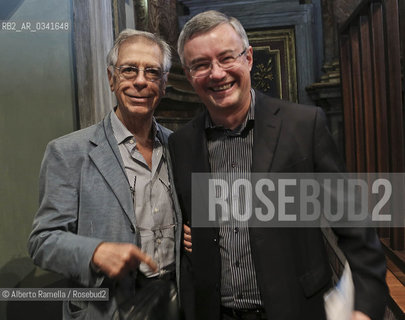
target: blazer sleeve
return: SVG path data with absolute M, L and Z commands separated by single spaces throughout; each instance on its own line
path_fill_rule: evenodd
M 332 229 L 338 238 L 338 244 L 348 261 L 352 271 L 353 280 L 355 288 L 355 309 L 363 312 L 368 315 L 373 319 L 382 319 L 385 311 L 385 307 L 388 291 L 385 279 L 386 273 L 386 266 L 385 257 L 378 236 L 373 228 L 344 228 L 336 227 Z M 319 107 L 316 116 L 314 135 L 314 146 L 315 164 L 317 172 L 341 172 L 345 170 L 343 163 L 327 126 L 325 115 Z
M 92 256 L 96 248 L 103 240 L 88 237 L 77 234 L 77 227 L 79 204 L 80 167 L 75 167 L 68 154 L 64 154 L 56 140 L 47 145 L 40 172 L 40 206 L 33 222 L 33 228 L 28 241 L 28 251 L 34 262 L 41 267 L 61 274 L 87 287 L 97 286 L 101 284 L 103 277 L 98 277 L 90 266 Z

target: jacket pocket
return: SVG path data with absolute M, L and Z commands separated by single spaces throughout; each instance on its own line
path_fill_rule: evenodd
M 307 172 L 313 170 L 312 165 L 308 157 L 303 157 L 299 159 L 295 159 L 295 161 L 292 161 L 284 166 L 282 172 L 289 173 L 303 172 Z
M 329 266 L 322 265 L 312 269 L 310 272 L 303 275 L 299 278 L 300 283 L 303 289 L 305 296 L 309 298 L 314 295 L 321 291 L 328 289 L 331 285 L 331 271 Z

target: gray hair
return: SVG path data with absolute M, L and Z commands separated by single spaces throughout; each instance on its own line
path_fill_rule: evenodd
M 171 50 L 169 45 L 162 39 L 158 36 L 154 34 L 148 32 L 131 29 L 124 29 L 118 36 L 115 41 L 113 46 L 109 52 L 107 56 L 107 67 L 113 66 L 117 63 L 118 57 L 119 49 L 124 42 L 132 38 L 142 37 L 151 41 L 158 45 L 163 55 L 163 65 L 162 67 L 164 72 L 169 72 L 171 65 Z
M 221 24 L 230 24 L 240 37 L 246 49 L 249 47 L 249 41 L 246 32 L 243 27 L 239 20 L 233 17 L 230 17 L 223 13 L 214 10 L 210 10 L 199 14 L 190 19 L 184 26 L 179 36 L 177 44 L 177 50 L 182 64 L 185 65 L 184 56 L 184 46 L 186 42 L 192 38 L 195 34 L 200 33 L 205 33 L 216 27 Z

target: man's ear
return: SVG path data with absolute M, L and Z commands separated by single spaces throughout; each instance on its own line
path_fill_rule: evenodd
M 248 46 L 250 47 L 247 49 L 246 57 L 248 62 L 249 68 L 250 72 L 251 71 L 253 64 L 253 51 L 252 46 Z
M 107 70 L 109 82 L 110 88 L 113 93 L 114 91 L 114 77 L 113 72 L 112 72 L 110 67 L 108 67 Z

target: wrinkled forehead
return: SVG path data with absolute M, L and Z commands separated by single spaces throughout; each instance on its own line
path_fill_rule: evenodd
M 120 50 L 121 50 L 125 47 L 132 45 L 146 46 L 149 47 L 156 47 L 160 52 L 162 55 L 162 51 L 158 44 L 154 41 L 150 39 L 139 35 L 135 35 L 135 36 L 130 37 L 122 42 L 119 47 L 118 50 L 118 54 Z
M 136 36 L 128 39 L 121 43 L 118 49 L 118 60 L 137 59 L 143 60 L 145 59 L 153 61 L 161 66 L 163 63 L 163 53 L 160 47 L 157 43 L 150 39 L 140 36 Z M 132 57 L 128 57 L 129 54 Z

